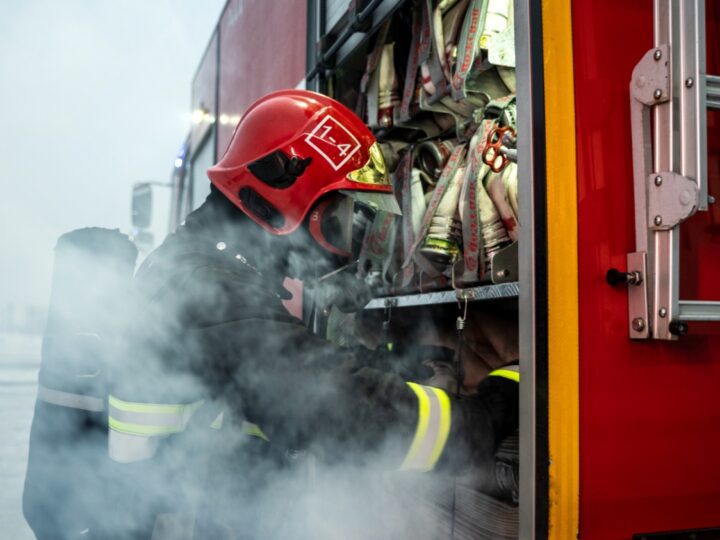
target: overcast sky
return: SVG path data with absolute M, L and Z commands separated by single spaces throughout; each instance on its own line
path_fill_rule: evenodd
M 78 227 L 97 226 L 129 230 L 131 185 L 140 180 L 168 181 L 175 157 L 190 127 L 190 82 L 226 0 L 0 0 L 0 188 L 0 306 L 11 302 L 45 304 L 48 300 L 53 248 L 58 235 Z

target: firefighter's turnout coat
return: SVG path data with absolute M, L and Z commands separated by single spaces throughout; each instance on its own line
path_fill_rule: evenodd
M 126 529 L 144 533 L 183 526 L 169 517 L 195 520 L 190 528 L 211 538 L 227 530 L 245 531 L 251 538 L 264 509 L 282 493 L 298 456 L 310 451 L 321 464 L 346 464 L 415 471 L 452 468 L 491 461 L 499 441 L 518 428 L 518 371 L 512 367 L 486 379 L 475 398 L 458 399 L 439 389 L 408 381 L 379 367 L 378 354 L 363 349 L 341 348 L 313 334 L 284 308 L 282 281 L 297 247 L 283 237 L 269 236 L 215 191 L 144 263 L 136 274 L 136 296 L 127 331 L 126 345 L 114 363 L 109 401 L 109 453 L 120 471 L 115 482 L 115 504 L 129 516 Z M 298 256 L 310 256 L 300 248 Z

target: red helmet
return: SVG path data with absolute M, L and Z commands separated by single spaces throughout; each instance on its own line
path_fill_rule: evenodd
M 304 90 L 283 90 L 266 95 L 248 108 L 237 126 L 227 150 L 219 162 L 208 170 L 209 179 L 223 194 L 259 225 L 273 234 L 282 235 L 291 233 L 302 223 L 308 212 L 320 197 L 331 192 L 341 192 L 378 208 L 399 213 L 381 152 L 372 134 L 356 115 L 338 102 L 324 95 Z

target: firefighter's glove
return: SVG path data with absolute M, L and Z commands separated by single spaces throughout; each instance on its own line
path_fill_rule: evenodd
M 517 432 L 519 420 L 519 384 L 511 379 L 492 375 L 481 381 L 474 395 L 453 397 L 452 426 L 447 451 L 440 464 L 459 476 L 462 482 L 471 484 L 474 488 L 500 499 L 511 502 L 515 497 L 512 486 L 502 474 L 498 475 L 498 451 L 502 443 Z
M 427 345 L 419 345 L 412 342 L 398 341 L 393 349 L 393 358 L 391 359 L 393 370 L 406 380 L 417 381 L 424 385 L 441 388 L 447 392 L 454 392 L 457 386 L 455 378 L 452 372 L 452 366 L 454 354 L 454 350 L 443 347 Z

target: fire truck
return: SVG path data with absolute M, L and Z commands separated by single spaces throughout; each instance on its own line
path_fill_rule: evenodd
M 519 481 L 515 535 L 524 539 L 720 539 L 720 411 L 720 284 L 715 263 L 720 263 L 720 202 L 714 203 L 720 187 L 720 76 L 720 3 L 700 0 L 554 0 L 228 0 L 192 82 L 192 128 L 173 165 L 169 231 L 204 200 L 210 187 L 204 171 L 221 157 L 245 108 L 262 95 L 281 88 L 306 88 L 331 95 L 362 115 L 381 141 L 402 192 L 401 167 L 410 187 L 416 169 L 427 176 L 425 214 L 431 214 L 438 184 L 450 191 L 453 155 L 466 167 L 514 167 L 516 195 L 510 178 L 505 195 L 519 223 L 514 236 L 502 211 L 504 242 L 494 251 L 473 248 L 466 225 L 448 226 L 434 245 L 436 276 L 401 277 L 414 253 L 428 247 L 428 223 L 392 222 L 385 236 L 395 235 L 395 270 L 383 266 L 393 249 L 379 243 L 381 292 L 365 309 L 380 320 L 411 323 L 424 312 L 451 328 L 466 309 L 514 313 L 519 329 L 520 384 Z M 480 537 L 457 525 L 427 538 L 510 537 L 505 531 Z M 472 250 L 484 267 L 470 279 L 454 280 L 456 261 L 467 271 Z M 430 144 L 430 165 L 413 161 Z M 489 190 L 491 174 L 470 185 Z M 153 188 L 147 183 L 138 188 L 138 198 Z

